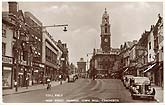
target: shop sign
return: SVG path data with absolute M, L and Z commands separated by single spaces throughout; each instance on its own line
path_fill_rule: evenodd
M 38 73 L 39 70 L 35 70 L 34 72 Z
M 18 75 L 23 75 L 23 73 L 19 72 Z
M 44 65 L 43 64 L 39 64 L 39 68 L 40 67 L 44 68 Z
M 11 71 L 13 69 L 10 67 L 3 67 L 3 70 L 6 70 Z
M 40 63 L 33 62 L 33 66 L 37 66 L 43 68 L 45 67 L 44 64 L 40 64 Z
M 3 56 L 2 59 L 2 63 L 14 64 L 13 63 L 13 58 L 5 56 Z

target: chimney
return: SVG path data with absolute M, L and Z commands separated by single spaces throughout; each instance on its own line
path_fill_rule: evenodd
M 154 28 L 154 25 L 151 25 L 151 30 L 155 29 Z
M 138 41 L 137 40 L 133 40 L 133 44 L 137 44 Z
M 17 14 L 17 2 L 8 2 L 9 6 L 9 13 L 11 13 L 15 15 Z

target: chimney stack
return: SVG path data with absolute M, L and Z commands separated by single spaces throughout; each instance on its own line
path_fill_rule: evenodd
M 9 13 L 11 13 L 15 15 L 17 14 L 17 2 L 8 2 L 9 6 Z
M 137 44 L 138 41 L 137 40 L 133 40 L 133 44 Z

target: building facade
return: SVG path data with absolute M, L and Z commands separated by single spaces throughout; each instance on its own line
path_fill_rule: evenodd
M 154 37 L 154 48 L 156 63 L 157 67 L 154 73 L 155 73 L 155 84 L 159 86 L 163 86 L 163 19 L 160 15 L 159 13 L 158 16 L 158 20 L 154 27 L 154 33 L 153 31 Z
M 10 70 L 12 71 L 12 79 L 11 79 L 13 86 L 19 87 L 17 86 L 23 87 L 31 85 L 34 83 L 39 83 L 39 78 L 38 71 L 42 70 L 44 67 L 41 62 L 42 50 L 42 23 L 31 14 L 32 13 L 26 12 L 25 13 L 21 10 L 18 10 L 18 3 L 16 2 L 8 2 L 9 6 L 9 11 L 5 12 L 3 12 L 3 38 L 3 53 L 5 62 L 6 64 L 8 60 L 9 64 L 13 59 L 12 64 L 12 70 L 7 67 L 8 71 L 8 72 L 3 72 L 3 75 L 6 76 Z M 10 58 L 8 58 L 4 56 L 8 56 Z M 4 85 L 6 84 L 8 83 L 4 83 Z M 6 79 L 3 80 L 6 81 Z M 9 53 L 11 54 L 6 54 Z
M 2 14 L 3 16 L 4 22 L 6 22 L 8 21 L 12 27 L 10 27 L 10 30 L 12 30 L 12 32 L 8 30 L 7 31 L 7 26 L 8 28 L 9 24 L 3 25 L 3 34 L 7 33 L 8 34 L 4 40 L 5 41 L 6 39 L 7 43 L 8 44 L 3 44 L 3 49 L 4 49 L 8 50 L 9 55 L 12 55 L 13 59 L 12 71 L 13 77 L 11 81 L 15 86 L 19 86 L 24 87 L 22 86 L 27 86 L 27 81 L 29 69 L 29 66 L 27 56 L 27 52 L 30 50 L 27 50 L 25 42 L 29 40 L 27 28 L 25 22 L 25 18 L 23 13 L 22 10 L 18 10 L 17 7 L 17 2 L 8 2 L 9 6 L 9 11 L 7 12 Z M 7 75 L 7 72 L 3 72 L 3 75 Z M 4 58 L 4 60 L 8 60 L 9 62 L 9 58 Z M 10 38 L 11 39 L 7 38 L 10 32 Z M 3 53 L 5 54 L 6 51 L 4 50 Z M 9 67 L 8 70 L 9 72 Z M 12 44 L 11 42 L 12 40 Z M 11 46 L 8 46 L 9 45 Z
M 111 38 L 110 27 L 109 16 L 106 10 L 105 8 L 105 10 L 102 17 L 101 30 L 101 36 L 100 34 L 101 40 L 101 48 L 99 49 L 94 49 L 92 58 L 91 58 L 90 62 L 90 66 L 89 75 L 91 78 L 100 77 L 100 76 L 106 78 L 111 77 L 115 77 L 113 78 L 117 77 L 115 76 L 117 72 L 119 69 L 119 58 L 118 53 L 119 55 L 119 49 L 115 48 L 117 49 L 111 47 Z
M 58 48 L 57 43 L 53 38 L 47 31 L 45 28 L 43 31 L 43 37 L 42 44 L 43 42 L 42 46 L 43 44 L 42 49 L 42 62 L 45 66 L 44 71 L 44 76 L 43 80 L 44 78 L 43 82 L 47 80 L 46 79 L 50 78 L 52 80 L 57 80 L 59 74 L 60 62 L 59 62 L 62 55 L 62 51 Z
M 68 56 L 69 52 L 67 46 L 67 44 L 66 43 L 62 43 L 61 40 L 58 40 L 57 44 L 58 48 L 62 51 L 62 55 L 59 62 L 61 66 L 60 65 L 60 69 L 59 72 L 60 70 L 59 74 L 63 75 L 64 79 L 66 79 L 68 77 L 69 73 L 69 57 Z
M 31 67 L 30 68 L 30 74 L 29 81 L 30 85 L 34 84 L 38 84 L 41 83 L 42 79 L 44 75 L 43 76 L 44 72 L 44 64 L 42 64 L 42 24 L 34 15 L 29 12 L 25 12 L 25 14 L 24 12 L 25 20 L 27 28 L 29 35 L 28 34 L 29 39 L 30 40 L 26 42 L 27 46 L 27 48 L 29 47 L 31 51 L 27 54 L 28 56 L 28 58 L 27 58 Z
M 86 63 L 83 58 L 80 58 L 80 61 L 77 62 L 78 71 L 78 75 L 81 77 L 86 77 L 86 72 L 87 74 L 86 69 Z
M 130 51 L 132 50 L 129 50 L 133 47 L 134 43 L 135 42 L 128 41 L 126 42 L 122 45 L 120 47 L 120 55 L 119 53 L 120 59 L 120 73 L 123 75 L 129 74 L 133 74 L 133 70 L 132 72 L 133 68 L 130 67 L 131 64 L 130 59 Z M 132 57 L 133 59 L 133 56 Z
M 14 40 L 13 35 L 14 31 L 13 26 L 14 28 L 14 23 L 11 21 L 9 20 L 13 17 L 11 16 L 9 16 L 9 12 L 2 12 L 2 87 L 5 88 L 13 88 L 14 84 L 13 77 L 14 76 L 13 73 L 13 52 L 12 54 L 13 50 L 13 44 Z
M 138 74 L 136 75 L 140 76 L 144 76 L 144 70 L 146 70 L 148 66 L 148 52 L 147 48 L 148 44 L 148 39 L 149 31 L 145 31 L 141 36 L 141 37 L 138 42 L 137 46 L 140 51 L 140 52 L 137 57 L 136 60 L 136 67 Z

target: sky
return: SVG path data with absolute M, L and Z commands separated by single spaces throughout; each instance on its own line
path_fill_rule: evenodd
M 100 49 L 100 35 L 101 31 L 100 26 L 103 13 L 105 8 L 106 8 L 109 15 L 111 27 L 111 47 L 115 48 L 119 48 L 121 44 L 122 44 L 126 41 L 131 41 L 140 39 L 142 33 L 146 30 L 150 30 L 150 26 L 155 24 L 157 22 L 159 12 L 162 17 L 163 15 L 163 2 L 18 2 L 18 8 L 24 12 L 27 11 L 31 12 L 35 16 L 45 25 L 64 24 L 68 24 L 67 32 L 64 32 L 62 27 L 51 28 L 47 28 L 48 31 L 53 37 L 56 41 L 60 40 L 65 43 L 66 43 L 69 50 L 69 62 L 74 64 L 82 58 L 86 61 L 91 58 L 86 54 L 90 55 L 93 51 L 94 48 Z M 2 6 L 2 11 L 8 11 L 8 3 L 3 1 Z

